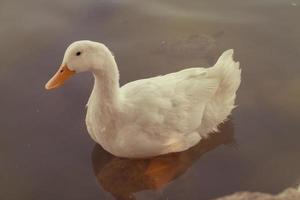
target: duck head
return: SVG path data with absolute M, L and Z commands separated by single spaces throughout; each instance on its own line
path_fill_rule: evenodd
M 58 70 L 54 75 L 47 83 L 44 87 L 48 90 L 56 88 L 62 85 L 68 79 L 77 73 L 88 71 L 102 71 L 106 70 L 105 67 L 105 63 L 108 58 L 112 56 L 112 55 L 106 46 L 100 43 L 86 40 L 78 41 L 73 43 L 66 49 L 62 63 Z

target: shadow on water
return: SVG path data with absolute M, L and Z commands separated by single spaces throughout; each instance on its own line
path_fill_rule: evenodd
M 188 150 L 183 152 L 176 153 L 145 159 L 133 159 L 119 158 L 112 155 L 107 152 L 99 145 L 95 145 L 92 154 L 92 162 L 95 175 L 102 188 L 113 195 L 117 199 L 123 200 L 128 199 L 135 199 L 134 193 L 145 190 L 155 190 L 163 187 L 183 174 L 204 154 L 216 148 L 221 145 L 235 145 L 234 132 L 232 121 L 228 121 L 220 126 L 220 132 L 213 134 L 207 139 L 202 140 L 199 144 Z

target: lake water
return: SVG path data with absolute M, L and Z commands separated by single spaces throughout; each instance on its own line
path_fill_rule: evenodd
M 30 0 L 22 2 L 15 0 L 0 0 L 0 95 L 0 199 L 11 200 L 93 199 L 183 200 L 207 200 L 242 190 L 277 193 L 287 187 L 300 184 L 300 99 L 300 61 L 300 0 L 254 0 L 250 1 L 230 0 L 219 1 L 211 0 L 172 0 L 159 1 L 137 0 L 83 1 L 60 0 L 44 1 Z M 114 52 L 120 69 L 121 84 L 138 79 L 171 72 L 191 66 L 211 66 L 223 50 L 235 48 L 235 59 L 241 61 L 242 75 L 242 83 L 238 93 L 237 101 L 238 107 L 219 133 L 188 151 L 146 160 L 132 160 L 116 158 L 105 152 L 90 139 L 87 133 L 84 121 L 86 111 L 85 106 L 93 84 L 92 75 L 82 74 L 67 82 L 63 88 L 48 92 L 44 90 L 44 85 L 60 64 L 65 49 L 72 41 L 86 39 L 103 42 Z

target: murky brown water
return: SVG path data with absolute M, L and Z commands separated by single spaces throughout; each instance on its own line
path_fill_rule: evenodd
M 163 1 L 132 0 L 82 1 L 60 0 L 44 1 L 30 0 L 22 2 L 14 0 L 0 0 L 0 111 L 0 199 L 10 200 L 95 199 L 135 199 L 203 200 L 210 199 L 241 190 L 260 191 L 274 193 L 300 182 L 300 126 L 299 122 L 300 114 L 300 70 L 299 66 L 300 50 L 300 0 L 257 0 L 247 1 L 233 0 L 215 1 L 211 0 Z M 185 66 L 205 66 L 213 64 L 223 50 L 231 48 L 236 49 L 236 59 L 240 61 L 243 72 L 243 79 L 237 101 L 239 106 L 234 112 L 231 121 L 226 124 L 222 132 L 188 151 L 148 160 L 131 160 L 115 158 L 94 144 L 88 135 L 84 123 L 85 111 L 84 107 L 92 87 L 92 77 L 88 74 L 83 74 L 72 79 L 61 89 L 49 92 L 44 91 L 44 84 L 60 64 L 66 46 L 73 40 L 88 39 L 102 42 L 108 45 L 115 54 L 120 70 L 122 84 L 133 80 L 171 72 L 181 69 Z M 234 136 L 239 148 L 234 148 L 230 145 L 222 145 L 233 142 Z

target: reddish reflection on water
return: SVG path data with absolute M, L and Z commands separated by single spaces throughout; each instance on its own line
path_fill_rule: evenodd
M 157 191 L 165 186 L 175 179 L 179 177 L 183 174 L 204 154 L 223 144 L 228 145 L 234 145 L 235 143 L 232 124 L 230 121 L 220 126 L 220 133 L 213 134 L 207 139 L 202 140 L 198 145 L 188 150 L 183 152 L 170 154 L 147 159 L 128 159 L 115 157 L 104 150 L 98 145 L 95 146 L 92 155 L 93 168 L 98 181 L 103 189 L 111 193 L 117 199 L 135 199 L 134 194 L 138 192 L 151 189 Z M 161 198 L 168 198 L 158 193 L 157 195 Z M 199 180 L 199 184 L 204 181 L 203 179 Z M 199 195 L 198 198 L 202 198 Z

